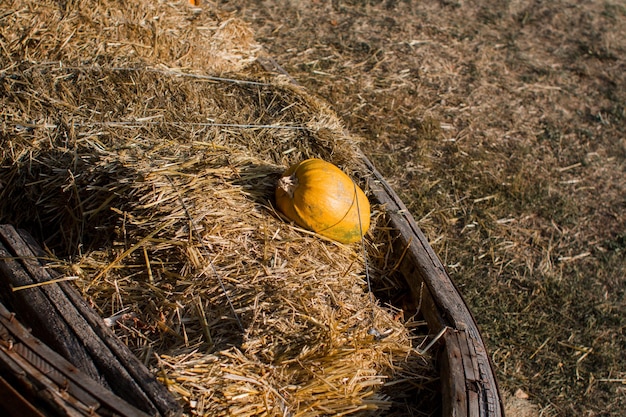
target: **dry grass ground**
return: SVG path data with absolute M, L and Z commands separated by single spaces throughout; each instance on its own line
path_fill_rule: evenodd
M 464 294 L 484 331 L 504 391 L 523 390 L 544 416 L 622 416 L 626 409 L 626 306 L 625 302 L 626 270 L 626 8 L 620 0 L 575 1 L 509 0 L 344 1 L 234 0 L 218 4 L 251 24 L 257 39 L 298 81 L 327 99 L 352 130 L 366 137 L 363 148 L 401 194 Z

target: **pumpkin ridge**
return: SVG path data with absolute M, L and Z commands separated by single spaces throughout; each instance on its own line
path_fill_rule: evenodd
M 353 195 L 353 197 L 352 202 L 351 202 L 344 215 L 337 221 L 333 224 L 323 229 L 318 230 L 318 232 L 321 232 L 326 231 L 340 224 L 350 213 L 352 208 L 353 208 L 358 197 L 357 195 L 356 188 Z M 356 214 L 360 215 L 360 212 Z

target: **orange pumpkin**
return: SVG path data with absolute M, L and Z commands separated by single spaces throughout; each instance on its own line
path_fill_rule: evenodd
M 303 227 L 327 237 L 343 243 L 352 243 L 360 240 L 370 226 L 370 204 L 364 192 L 340 169 L 331 163 L 318 159 L 308 159 L 290 167 L 279 181 L 276 190 L 276 201 L 278 209 L 288 218 Z

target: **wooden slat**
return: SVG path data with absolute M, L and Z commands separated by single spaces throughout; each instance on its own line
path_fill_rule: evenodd
M 440 313 L 446 321 L 446 325 L 456 329 L 463 328 L 467 325 L 474 325 L 475 321 L 461 296 L 438 257 L 435 253 L 405 205 L 376 168 L 363 154 L 363 160 L 372 174 L 369 186 L 376 199 L 387 208 L 391 221 L 392 226 L 398 229 L 403 246 L 408 247 L 404 260 L 413 270 L 413 275 L 417 274 L 420 282 L 424 282 L 429 289 Z
M 122 380 L 106 378 L 115 391 L 122 393 L 130 388 L 143 395 L 136 401 L 142 401 L 146 398 L 154 406 L 157 412 L 165 416 L 174 417 L 182 414 L 182 409 L 180 405 L 161 383 L 160 384 L 143 364 L 113 333 L 103 322 L 102 318 L 93 310 L 71 284 L 67 282 L 60 282 L 54 285 L 75 310 L 75 312 L 85 323 L 95 339 L 104 346 L 106 351 L 112 355 L 103 357 L 99 355 L 94 359 L 101 370 L 107 374 L 120 373 L 135 384 L 130 384 Z M 46 255 L 29 234 L 22 234 L 22 238 L 36 256 L 42 257 Z M 48 279 L 59 278 L 59 274 L 53 270 L 47 269 Z M 154 415 L 156 411 L 149 411 Z M 121 366 L 121 370 L 117 369 Z
M 440 352 L 439 361 L 441 362 L 440 371 L 440 375 L 442 379 L 442 415 L 447 417 L 458 416 L 462 417 L 469 416 L 467 405 L 467 392 L 465 382 L 465 376 L 462 361 L 462 355 L 458 340 L 457 334 L 453 329 L 444 334 L 444 349 Z
M 432 332 L 447 327 L 452 330 L 445 333 L 440 371 L 442 378 L 444 416 L 497 417 L 503 416 L 503 406 L 500 398 L 495 376 L 474 317 L 447 272 L 445 268 L 402 201 L 367 157 L 362 154 L 362 159 L 370 172 L 369 187 L 377 201 L 385 206 L 390 218 L 390 225 L 399 231 L 396 250 L 400 253 L 405 253 L 400 269 L 415 294 L 422 284 L 427 288 L 422 304 L 422 311 Z
M 0 225 L 0 259 L 0 277 L 4 278 L 0 284 L 6 298 L 11 300 L 12 308 L 31 323 L 44 324 L 37 329 L 45 336 L 46 342 L 54 346 L 61 346 L 59 352 L 68 360 L 74 363 L 76 342 L 67 346 L 66 341 L 77 340 L 84 353 L 77 365 L 82 367 L 88 361 L 95 370 L 95 377 L 127 401 L 150 414 L 174 417 L 182 414 L 182 408 L 169 392 L 110 330 L 70 283 L 64 282 L 42 285 L 13 292 L 7 285 L 18 286 L 50 281 L 59 276 L 54 270 L 45 267 L 41 260 L 47 256 L 28 233 L 18 231 L 7 225 Z M 37 300 L 36 304 L 31 303 L 33 299 Z M 58 327 L 64 331 L 57 331 Z
M 5 258 L 0 263 L 0 277 L 4 277 L 5 285 L 1 287 L 4 293 L 3 300 L 14 300 L 12 309 L 19 312 L 20 316 L 32 326 L 35 333 L 39 334 L 42 339 L 49 344 L 64 357 L 72 357 L 72 362 L 80 369 L 94 379 L 100 379 L 100 375 L 84 346 L 68 324 L 59 316 L 53 303 L 48 299 L 44 293 L 38 290 L 26 290 L 22 292 L 11 293 L 11 288 L 6 283 L 14 287 L 32 284 L 33 280 L 24 269 L 22 265 L 14 258 L 15 254 L 10 251 L 7 244 L 0 241 L 0 259 Z M 44 316 L 46 320 L 39 319 Z
M 40 323 L 46 326 L 41 333 L 46 341 L 55 347 L 60 347 L 61 354 L 94 379 L 101 380 L 101 373 L 98 369 L 99 366 L 106 381 L 115 385 L 119 393 L 138 407 L 152 414 L 158 411 L 128 374 L 125 368 L 118 363 L 114 355 L 102 343 L 92 328 L 81 316 L 56 284 L 51 284 L 17 291 L 12 294 L 15 298 L 14 307 L 19 314 L 27 308 L 33 316 L 28 323 Z M 14 274 L 8 278 L 14 287 L 52 280 L 47 270 L 42 267 L 36 256 L 24 242 L 16 230 L 9 226 L 0 226 L 0 235 L 6 246 L 10 247 L 15 257 L 20 257 L 19 261 L 13 260 L 5 260 L 4 264 L 9 266 Z M 65 326 L 67 330 L 60 338 L 55 333 L 51 333 L 47 325 L 50 320 Z M 41 303 L 32 308 L 29 300 L 36 297 Z M 68 345 L 68 340 L 76 341 Z M 78 361 L 79 352 L 83 353 Z
M 6 329 L 4 341 L 0 341 L 0 366 L 10 370 L 12 374 L 35 387 L 39 391 L 48 391 L 48 401 L 53 401 L 56 406 L 66 408 L 72 412 L 87 415 L 93 412 L 109 410 L 107 414 L 113 413 L 122 416 L 145 417 L 149 415 L 132 406 L 83 373 L 27 331 L 7 309 L 0 302 L 0 328 Z M 23 353 L 27 350 L 28 354 Z
M 480 378 L 480 374 L 478 369 L 476 352 L 475 351 L 474 344 L 465 332 L 459 332 L 457 335 L 462 357 L 463 367 L 465 373 L 466 379 L 465 383 L 466 387 L 468 406 L 468 415 L 483 415 L 479 407 L 484 406 L 484 399 L 479 396 L 484 392 L 481 388 L 482 382 Z
M 12 367 L 16 367 L 20 369 L 19 378 L 21 382 L 29 387 L 33 396 L 42 399 L 50 407 L 63 415 L 67 415 L 86 416 L 99 409 L 99 404 L 89 407 L 82 404 L 78 399 L 73 396 L 73 392 L 68 389 L 63 389 L 58 385 L 44 373 L 13 349 L 7 349 L 0 346 L 0 361 L 4 363 L 12 362 Z
M 98 409 L 100 405 L 99 401 L 92 395 L 91 395 L 80 386 L 70 379 L 49 363 L 48 360 L 42 357 L 28 346 L 22 343 L 15 343 L 10 352 L 15 354 L 15 357 L 22 359 L 38 372 L 45 376 L 57 386 L 62 387 L 67 391 L 71 392 L 73 396 L 81 403 L 85 405 L 87 409 Z M 67 369 L 75 370 L 72 367 Z
M 47 417 L 36 408 L 19 392 L 0 375 L 0 398 L 3 400 L 0 404 L 0 412 L 8 417 Z

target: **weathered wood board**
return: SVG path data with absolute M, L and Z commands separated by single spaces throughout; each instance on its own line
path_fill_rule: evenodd
M 0 225 L 0 299 L 4 301 L 20 320 L 32 327 L 32 334 L 12 327 L 14 316 L 3 306 L 1 310 L 3 335 L 0 360 L 7 368 L 34 384 L 37 392 L 46 394 L 51 402 L 63 402 L 63 398 L 50 394 L 57 387 L 68 383 L 75 403 L 85 405 L 93 410 L 111 410 L 114 414 L 127 415 L 146 415 L 177 416 L 182 414 L 182 408 L 169 392 L 113 333 L 69 282 L 54 282 L 60 275 L 45 265 L 46 254 L 34 241 L 31 236 L 8 225 Z M 16 291 L 16 287 L 30 286 Z

